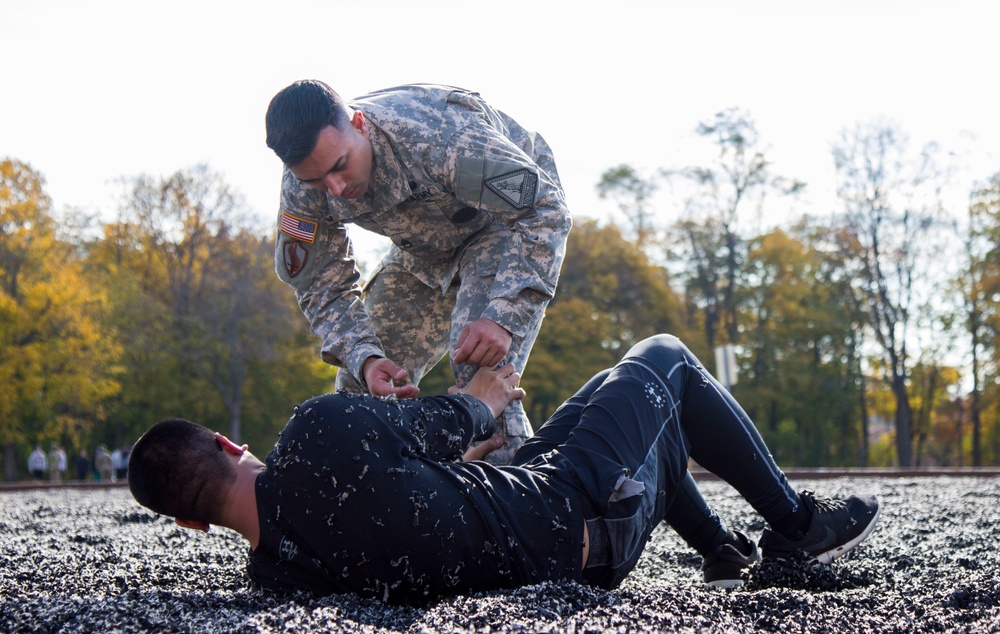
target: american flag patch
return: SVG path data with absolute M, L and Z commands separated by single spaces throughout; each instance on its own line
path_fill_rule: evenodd
M 279 229 L 283 233 L 293 238 L 307 242 L 311 244 L 314 243 L 318 226 L 316 222 L 302 219 L 287 213 L 283 212 L 281 217 Z

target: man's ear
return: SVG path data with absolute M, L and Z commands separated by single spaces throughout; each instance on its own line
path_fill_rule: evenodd
M 185 528 L 207 532 L 209 531 L 210 526 L 211 525 L 205 522 L 189 520 L 179 518 L 175 518 L 175 522 L 180 526 Z
M 354 112 L 351 118 L 351 125 L 366 138 L 368 137 L 368 129 L 367 122 L 364 115 L 361 111 L 354 111 Z
M 248 445 L 237 446 L 229 439 L 220 433 L 216 432 L 215 434 L 215 438 L 223 450 L 227 453 L 238 456 L 242 456 L 248 449 Z

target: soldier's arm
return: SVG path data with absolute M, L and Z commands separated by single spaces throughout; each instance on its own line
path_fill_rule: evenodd
M 343 367 L 363 383 L 362 368 L 366 359 L 385 355 L 361 301 L 360 272 L 354 259 L 353 248 L 344 223 L 327 220 L 325 193 L 301 186 L 295 177 L 285 169 L 282 185 L 281 208 L 278 217 L 278 233 L 275 252 L 275 266 L 278 277 L 294 289 L 299 307 L 310 323 L 311 330 L 323 340 L 321 355 L 325 362 Z
M 455 161 L 456 194 L 466 203 L 488 211 L 509 229 L 496 244 L 485 244 L 491 252 L 482 254 L 486 260 L 496 262 L 496 273 L 488 307 L 482 316 L 501 325 L 512 333 L 523 333 L 532 315 L 554 296 L 572 222 L 563 192 L 557 177 L 542 169 L 519 147 L 491 128 L 467 132 L 457 143 L 458 149 Z
M 446 177 L 458 198 L 464 203 L 487 211 L 508 228 L 497 241 L 485 243 L 484 261 L 495 264 L 495 276 L 487 309 L 481 316 L 502 326 L 511 333 L 522 335 L 533 314 L 554 296 L 572 220 L 548 149 L 541 137 L 527 137 L 521 140 L 527 145 L 538 144 L 531 148 L 535 156 L 544 157 L 537 162 L 520 147 L 491 126 L 484 124 L 469 127 L 459 132 L 450 142 Z

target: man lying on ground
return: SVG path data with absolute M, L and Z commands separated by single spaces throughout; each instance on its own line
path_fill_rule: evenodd
M 186 527 L 208 531 L 210 523 L 226 526 L 242 534 L 250 543 L 248 573 L 260 586 L 278 591 L 353 592 L 390 601 L 409 601 L 533 584 L 547 580 L 570 580 L 609 589 L 617 587 L 636 564 L 653 529 L 664 520 L 704 557 L 702 571 L 706 583 L 725 587 L 741 584 L 743 571 L 761 558 L 756 544 L 741 533 L 728 530 L 700 494 L 687 468 L 689 456 L 733 486 L 768 523 L 760 542 L 764 557 L 806 555 L 826 563 L 856 547 L 872 530 L 881 511 L 874 497 L 825 498 L 793 490 L 746 414 L 678 339 L 660 334 L 636 344 L 614 368 L 599 373 L 570 398 L 516 454 L 513 466 L 497 466 L 474 460 L 500 444 L 494 439 L 462 454 L 472 441 L 491 437 L 495 419 L 511 400 L 525 397 L 513 366 L 480 370 L 466 387 L 450 395 L 394 400 L 342 392 L 313 398 L 299 405 L 264 462 L 217 433 L 182 418 L 156 423 L 135 445 L 129 463 L 129 487 L 138 502 Z

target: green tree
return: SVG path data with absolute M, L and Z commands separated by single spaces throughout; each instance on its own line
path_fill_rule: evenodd
M 959 282 L 964 302 L 966 329 L 969 337 L 971 386 L 969 404 L 969 413 L 971 421 L 971 455 L 973 467 L 982 465 L 984 457 L 983 437 L 990 431 L 998 450 L 993 451 L 994 460 L 1000 461 L 1000 427 L 994 406 L 988 430 L 984 429 L 984 417 L 990 401 L 997 403 L 997 378 L 1000 374 L 1000 310 L 1000 215 L 1000 172 L 972 193 L 969 208 L 969 219 L 965 248 L 966 263 Z
M 933 465 L 951 464 L 952 457 L 948 448 L 955 445 L 952 416 L 948 415 L 952 401 L 948 392 L 957 386 L 959 375 L 957 368 L 941 364 L 935 355 L 926 355 L 927 359 L 915 364 L 910 376 L 911 392 L 914 414 L 914 466 L 923 466 L 928 458 Z
M 842 254 L 853 269 L 867 318 L 867 326 L 883 358 L 884 377 L 896 400 L 894 423 L 897 460 L 900 466 L 911 466 L 913 461 L 913 413 L 909 395 L 908 374 L 914 361 L 910 340 L 921 303 L 919 279 L 926 286 L 932 284 L 935 272 L 932 268 L 934 241 L 941 232 L 935 221 L 940 208 L 938 190 L 940 173 L 934 161 L 935 147 L 927 146 L 916 158 L 909 156 L 906 136 L 893 125 L 875 123 L 860 125 L 845 133 L 833 150 L 838 177 L 838 194 L 844 206 L 845 233 Z
M 105 239 L 92 250 L 90 261 L 95 275 L 117 288 L 114 320 L 121 330 L 137 333 L 124 351 L 131 373 L 116 412 L 120 422 L 113 431 L 115 437 L 133 438 L 157 418 L 182 415 L 221 430 L 239 443 L 246 436 L 273 442 L 273 431 L 283 425 L 292 405 L 329 387 L 333 374 L 315 363 L 317 342 L 305 335 L 305 321 L 295 306 L 294 295 L 273 274 L 273 239 L 261 236 L 249 223 L 250 213 L 239 196 L 218 174 L 201 165 L 158 180 L 143 175 L 130 180 L 119 221 L 105 227 Z M 254 430 L 248 434 L 244 428 L 249 414 Z
M 679 237 L 673 255 L 686 270 L 685 281 L 690 304 L 702 311 L 701 322 L 709 350 L 721 343 L 740 344 L 737 298 L 747 245 L 740 228 L 747 207 L 760 210 L 767 196 L 796 194 L 805 187 L 804 183 L 776 175 L 772 171 L 754 122 L 748 113 L 734 108 L 716 113 L 715 118 L 698 124 L 697 134 L 713 141 L 719 154 L 710 165 L 689 167 L 668 172 L 694 183 L 696 192 L 686 200 L 686 207 L 697 219 L 690 219 L 677 224 L 673 229 Z M 723 341 L 718 338 L 720 331 L 724 336 Z
M 752 417 L 756 419 L 778 458 L 800 466 L 858 464 L 863 454 L 859 430 L 856 379 L 852 360 L 856 354 L 851 334 L 854 317 L 840 295 L 844 288 L 829 265 L 826 254 L 810 244 L 819 231 L 804 222 L 796 228 L 799 238 L 778 229 L 750 241 L 740 301 L 745 332 L 741 355 L 744 378 L 733 390 Z
M 644 251 L 657 242 L 658 228 L 654 222 L 655 214 L 651 199 L 660 187 L 661 173 L 648 177 L 641 176 L 635 168 L 626 163 L 607 170 L 603 173 L 597 187 L 598 196 L 603 199 L 611 198 L 616 202 L 620 210 L 627 220 L 631 234 L 637 247 Z
M 0 161 L 0 443 L 4 448 L 4 478 L 16 479 L 18 451 L 27 455 L 27 442 L 49 440 L 70 443 L 87 434 L 94 424 L 105 416 L 105 402 L 119 390 L 116 365 L 120 348 L 113 334 L 104 327 L 106 300 L 101 290 L 90 285 L 82 274 L 75 246 L 57 240 L 42 176 L 23 163 L 9 159 Z

